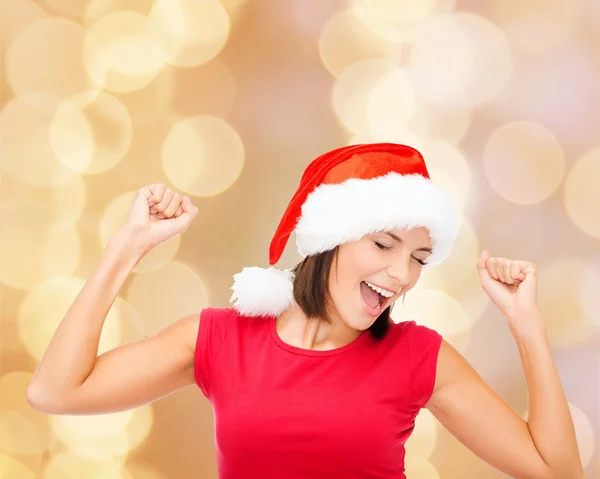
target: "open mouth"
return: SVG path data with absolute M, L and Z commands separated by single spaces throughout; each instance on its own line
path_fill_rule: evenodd
M 364 303 L 367 307 L 367 312 L 375 315 L 380 314 L 386 304 L 388 300 L 391 296 L 389 296 L 390 293 L 382 293 L 377 291 L 370 286 L 364 281 L 360 282 L 361 295 Z

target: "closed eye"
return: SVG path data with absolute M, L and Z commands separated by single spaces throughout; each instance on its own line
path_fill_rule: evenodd
M 374 242 L 376 246 L 376 247 L 382 250 L 388 250 L 392 248 L 381 243 L 376 241 Z M 418 258 L 413 256 L 413 257 L 418 263 L 422 265 L 426 265 L 428 263 Z

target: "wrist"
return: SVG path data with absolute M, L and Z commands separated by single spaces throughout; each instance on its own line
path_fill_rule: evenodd
M 121 227 L 111 238 L 106 247 L 105 253 L 111 255 L 116 255 L 120 260 L 132 264 L 132 268 L 150 251 L 151 247 L 139 234 L 125 227 Z

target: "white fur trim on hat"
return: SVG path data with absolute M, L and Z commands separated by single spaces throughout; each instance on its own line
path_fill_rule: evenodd
M 241 272 L 234 275 L 234 282 L 231 288 L 234 292 L 229 302 L 237 301 L 233 307 L 243 315 L 254 316 L 277 316 L 294 304 L 293 289 L 294 273 L 290 270 L 281 270 L 271 267 L 267 269 L 259 267 L 244 267 Z
M 458 214 L 454 201 L 446 191 L 434 185 L 432 181 L 418 174 L 408 175 L 390 173 L 384 176 L 371 179 L 349 179 L 339 184 L 322 184 L 309 194 L 302 207 L 302 212 L 295 229 L 298 251 L 304 257 L 333 249 L 337 245 L 357 240 L 367 234 L 399 228 L 410 228 L 424 226 L 429 230 L 433 251 L 427 261 L 427 268 L 439 263 L 448 257 L 458 232 L 459 226 Z

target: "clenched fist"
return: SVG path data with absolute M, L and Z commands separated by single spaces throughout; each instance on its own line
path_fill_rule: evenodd
M 198 209 L 194 206 L 188 196 L 184 196 L 169 189 L 162 183 L 144 186 L 137 191 L 127 218 L 124 228 L 127 233 L 135 237 L 137 243 L 142 247 L 144 251 L 148 251 L 172 237 L 185 232 L 198 213 Z

